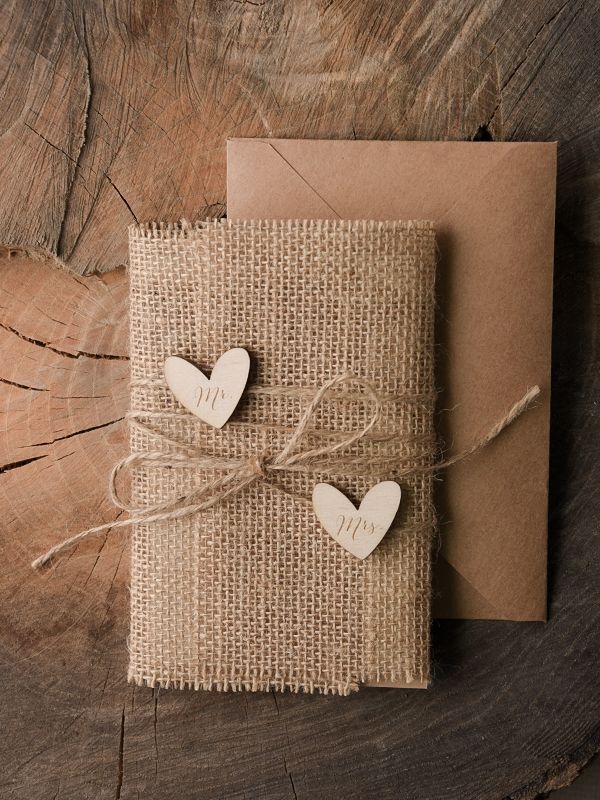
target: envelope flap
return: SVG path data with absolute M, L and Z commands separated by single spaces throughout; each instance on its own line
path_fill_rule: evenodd
M 436 618 L 461 618 L 498 619 L 501 613 L 496 607 L 486 596 L 482 594 L 441 555 L 437 559 L 434 566 L 434 589 L 433 612 Z
M 311 217 L 324 218 L 328 217 L 339 218 L 337 213 L 303 174 L 304 170 L 302 163 L 295 165 L 269 140 L 242 140 L 232 139 L 227 142 L 228 150 L 227 192 L 228 197 L 243 196 L 245 206 L 260 208 L 265 203 L 264 188 L 269 187 L 269 202 L 275 208 L 284 208 L 292 197 L 298 209 L 294 218 L 306 218 Z M 228 200 L 228 216 L 235 218 L 235 198 L 230 209 Z M 243 158 L 237 157 L 240 149 Z M 305 213 L 301 209 L 308 209 Z
M 499 168 L 507 156 L 522 154 L 525 143 L 495 143 L 491 149 L 489 143 L 364 141 L 257 139 L 231 139 L 227 141 L 228 157 L 228 215 L 232 218 L 240 217 L 238 203 L 242 202 L 245 213 L 251 206 L 264 209 L 276 218 L 329 218 L 354 219 L 369 216 L 376 219 L 428 218 L 438 220 Z M 365 200 L 368 200 L 370 214 L 365 214 Z M 398 146 L 402 145 L 402 158 L 398 158 Z

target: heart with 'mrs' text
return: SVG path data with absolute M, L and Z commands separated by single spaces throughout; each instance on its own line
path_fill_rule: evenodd
M 389 529 L 399 508 L 401 497 L 401 487 L 395 481 L 383 481 L 372 487 L 364 497 L 358 509 L 344 494 L 330 484 L 320 483 L 314 487 L 312 499 L 314 511 L 322 526 L 332 538 L 346 550 L 359 559 L 364 559 L 377 547 Z

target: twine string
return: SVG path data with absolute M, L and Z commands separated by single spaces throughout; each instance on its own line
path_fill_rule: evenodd
M 128 513 L 129 517 L 89 528 L 58 543 L 32 562 L 33 569 L 40 569 L 53 559 L 56 555 L 91 536 L 140 523 L 147 524 L 185 518 L 208 509 L 241 491 L 260 479 L 265 480 L 271 471 L 306 471 L 326 465 L 330 457 L 363 439 L 377 424 L 381 415 L 381 400 L 373 386 L 367 381 L 347 372 L 337 376 L 324 383 L 315 394 L 303 413 L 297 426 L 281 452 L 273 456 L 266 452 L 253 453 L 244 458 L 225 458 L 206 455 L 192 445 L 183 444 L 162 433 L 152 430 L 134 418 L 129 420 L 131 425 L 162 439 L 180 452 L 150 451 L 130 454 L 116 463 L 110 472 L 108 490 L 109 499 L 117 508 Z M 333 387 L 348 384 L 359 386 L 372 403 L 373 412 L 363 427 L 349 434 L 336 443 L 304 450 L 297 449 L 322 400 Z M 122 472 L 135 466 L 149 464 L 170 468 L 179 466 L 220 471 L 224 473 L 181 496 L 169 498 L 151 506 L 137 507 L 121 499 L 118 488 L 118 479 Z M 539 386 L 534 386 L 482 437 L 465 450 L 449 458 L 406 471 L 403 476 L 417 472 L 422 474 L 444 469 L 474 454 L 486 446 L 525 411 L 540 393 Z M 326 457 L 325 465 L 316 459 Z

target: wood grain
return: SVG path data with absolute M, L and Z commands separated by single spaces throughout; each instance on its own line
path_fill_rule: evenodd
M 597 666 L 600 653 L 596 436 L 599 201 L 598 95 L 600 22 L 597 2 L 456 0 L 444 3 L 260 0 L 61 2 L 10 0 L 0 7 L 0 240 L 8 249 L 0 263 L 0 402 L 3 415 L 0 468 L 1 537 L 0 669 L 4 692 L 0 710 L 0 796 L 14 800 L 108 798 L 285 799 L 444 798 L 533 798 L 572 780 L 600 744 Z M 149 691 L 125 684 L 128 562 L 127 539 L 117 532 L 83 544 L 40 577 L 29 570 L 29 560 L 68 532 L 115 516 L 104 495 L 108 468 L 126 448 L 121 419 L 127 404 L 126 293 L 125 263 L 127 224 L 136 219 L 218 216 L 225 210 L 225 138 L 268 135 L 345 138 L 559 139 L 552 443 L 550 562 L 550 620 L 548 624 L 437 622 L 434 628 L 435 684 L 425 692 L 367 689 L 350 698 Z

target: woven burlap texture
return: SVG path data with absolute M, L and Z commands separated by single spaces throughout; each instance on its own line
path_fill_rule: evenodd
M 320 221 L 225 221 L 133 226 L 130 230 L 130 309 L 131 407 L 138 420 L 152 430 L 216 456 L 248 456 L 257 451 L 280 452 L 307 404 L 323 382 L 348 370 L 372 383 L 382 400 L 381 419 L 374 430 L 319 471 L 277 473 L 257 482 L 212 508 L 183 519 L 136 525 L 132 539 L 130 659 L 129 679 L 137 684 L 225 690 L 300 690 L 347 694 L 361 685 L 429 680 L 430 568 L 434 521 L 431 472 L 418 469 L 432 463 L 434 455 L 433 404 L 434 231 L 431 222 Z M 309 500 L 316 481 L 331 482 L 357 503 L 376 482 L 397 478 L 404 492 L 398 517 L 378 548 L 364 562 L 350 555 L 320 527 Z M 247 348 L 253 365 L 246 392 L 229 422 L 220 431 L 210 427 L 180 407 L 164 382 L 163 363 L 169 354 L 188 358 L 207 373 L 222 353 L 233 346 Z M 307 445 L 333 442 L 363 425 L 373 412 L 365 395 L 342 387 L 325 398 L 311 422 Z M 214 471 L 146 465 L 132 471 L 132 503 L 143 507 L 181 495 L 216 476 Z M 167 440 L 132 425 L 130 438 L 132 453 L 171 448 Z

